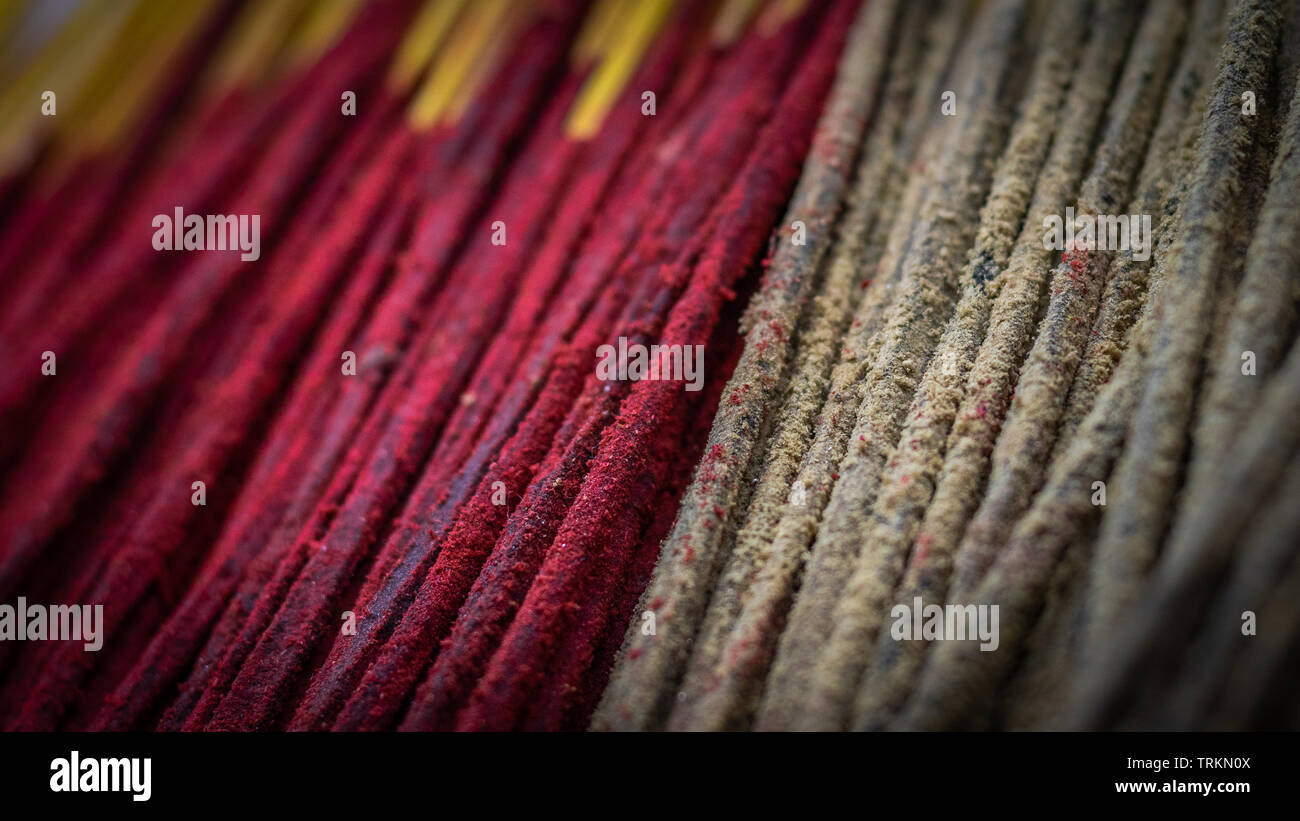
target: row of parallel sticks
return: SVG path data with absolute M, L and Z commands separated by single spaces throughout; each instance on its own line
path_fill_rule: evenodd
M 117 36 L 86 44 L 103 26 L 70 21 L 78 59 L 57 39 L 14 89 L 41 89 L 56 67 L 73 93 L 53 120 L 34 119 L 15 90 L 3 144 L 0 340 L 17 364 L 0 373 L 0 417 L 14 436 L 0 443 L 0 599 L 103 604 L 107 641 L 98 654 L 71 643 L 0 643 L 0 723 L 22 729 L 795 729 L 1295 726 L 1297 632 L 1300 351 L 1292 351 L 1300 286 L 1300 106 L 1295 106 L 1297 4 L 1256 0 L 840 2 L 505 2 L 197 4 L 186 13 L 144 1 L 86 5 Z M 256 264 L 224 255 L 155 253 L 143 225 L 178 205 L 195 212 L 260 213 L 267 250 Z M 698 395 L 670 382 L 603 382 L 593 375 L 596 347 L 617 340 L 706 346 L 706 384 Z M 999 605 L 1000 645 L 894 639 L 891 610 L 914 601 Z M 1043 247 L 1044 218 L 1075 211 L 1153 215 L 1153 254 Z M 355 91 L 359 115 L 340 117 L 339 90 Z M 45 350 L 59 354 L 56 377 L 35 368 Z M 657 92 L 657 116 L 642 114 L 641 89 Z M 206 483 L 207 505 L 191 504 L 193 481 Z M 356 355 L 355 376 L 339 372 L 342 351 Z
M 1300 101 L 1296 97 L 1300 4 L 1249 0 L 1021 2 L 910 4 L 874 0 L 857 19 L 822 126 L 850 133 L 838 155 L 813 153 L 788 216 L 819 226 L 807 248 L 780 248 L 742 322 L 746 345 L 724 394 L 705 451 L 638 609 L 656 615 L 656 631 L 630 630 L 592 724 L 599 729 L 705 729 L 1272 728 L 1300 726 L 1300 365 L 1296 320 L 1300 284 Z M 1154 252 L 1045 247 L 1045 218 L 1076 214 L 1151 214 Z M 998 645 L 894 631 L 895 606 L 998 606 Z M 934 101 L 954 89 L 956 114 L 943 118 Z M 842 199 L 845 207 L 828 215 L 817 204 Z
M 31 121 L 5 179 L 3 344 L 16 363 L 56 353 L 56 370 L 5 369 L 0 397 L 7 437 L 0 458 L 0 599 L 103 606 L 103 649 L 89 653 L 77 642 L 0 642 L 0 721 L 10 729 L 572 729 L 586 726 L 739 352 L 738 315 L 808 154 L 857 2 L 507 2 L 376 0 L 341 16 L 339 3 L 210 3 L 182 27 L 170 5 L 142 0 L 122 24 L 121 43 L 181 43 L 170 51 L 108 46 L 86 77 L 134 66 L 168 84 L 140 96 L 93 147 L 74 140 L 83 94 L 60 94 L 56 117 Z M 172 211 L 261 215 L 262 256 L 252 263 L 224 253 L 154 251 L 149 220 Z M 616 340 L 706 347 L 704 390 L 687 392 L 680 383 L 598 379 L 595 348 Z M 68 65 L 65 44 L 51 43 L 60 59 L 33 62 L 32 88 L 51 83 L 45 64 Z M 355 93 L 355 118 L 340 108 L 344 90 Z M 193 483 L 204 482 L 205 504 L 194 504 Z

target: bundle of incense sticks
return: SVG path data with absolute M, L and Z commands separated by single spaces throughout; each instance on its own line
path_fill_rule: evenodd
M 57 7 L 18 2 L 0 14 L 0 345 L 0 728 L 30 730 L 432 730 L 1293 727 L 1300 616 L 1300 349 L 1300 131 L 1294 1 L 858 0 L 286 0 L 274 3 L 86 0 Z
M 1289 594 L 1300 577 L 1300 521 L 1295 514 L 1300 360 L 1294 316 L 1300 296 L 1296 172 L 1300 169 L 1296 50 L 1286 46 L 1300 22 L 1295 2 L 1027 2 L 892 4 L 877 0 L 864 6 L 839 72 L 871 90 L 870 117 L 853 125 L 862 148 L 847 182 L 811 156 L 799 185 L 843 202 L 806 248 L 779 247 L 741 324 L 746 338 L 699 464 L 637 611 L 655 615 L 656 631 L 630 628 L 591 726 L 601 729 L 1295 728 L 1300 606 Z M 1067 222 L 1092 233 L 1052 243 L 1052 228 Z M 821 218 L 795 198 L 787 218 Z M 827 107 L 822 126 L 841 123 Z M 885 48 L 866 45 L 884 30 Z

